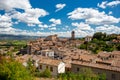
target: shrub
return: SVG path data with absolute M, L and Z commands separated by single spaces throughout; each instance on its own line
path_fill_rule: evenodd
M 40 76 L 43 77 L 50 78 L 52 76 L 50 70 L 48 69 L 46 69 L 42 72 L 41 72 Z
M 33 78 L 28 70 L 21 64 L 16 61 L 9 59 L 10 60 L 2 59 L 2 61 L 0 63 L 0 80 L 33 80 Z

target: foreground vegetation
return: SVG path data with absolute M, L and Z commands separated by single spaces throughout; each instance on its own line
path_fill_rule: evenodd
M 29 70 L 26 69 L 22 64 L 18 62 L 13 60 L 14 59 L 8 58 L 7 59 L 3 57 L 0 57 L 0 80 L 34 80 L 34 79 Z
M 106 80 L 106 75 L 104 74 L 95 74 L 91 69 L 85 68 L 81 69 L 80 73 L 77 74 L 69 72 L 57 75 L 59 76 L 57 77 L 55 77 L 53 78 L 49 69 L 44 70 L 46 71 L 41 72 L 37 71 L 39 70 L 37 69 L 33 66 L 31 65 L 31 61 L 28 62 L 28 66 L 26 67 L 25 67 L 20 63 L 11 58 L 7 58 L 3 57 L 0 56 L 0 80 L 36 80 L 36 76 L 37 78 L 37 80 L 41 79 L 44 80 L 44 78 L 48 78 L 48 80 L 52 80 L 50 79 L 55 80 Z
M 27 65 L 28 63 L 27 67 L 25 67 L 20 63 L 16 61 L 15 61 L 13 57 L 7 58 L 5 57 L 8 56 L 9 56 L 15 52 L 20 50 L 21 48 L 25 48 L 27 43 L 27 41 L 23 40 L 12 40 L 14 41 L 10 40 L 6 40 L 8 41 L 1 41 L 0 46 L 0 48 L 4 50 L 5 49 L 7 50 L 7 54 L 6 55 L 2 55 L 2 57 L 0 54 L 0 80 L 36 80 L 35 77 L 39 78 L 41 79 L 39 80 L 43 80 L 41 78 L 48 78 L 48 80 L 54 79 L 57 80 L 106 80 L 106 75 L 104 74 L 98 74 L 94 73 L 91 69 L 85 69 L 87 68 L 81 69 L 80 73 L 76 73 L 76 74 L 71 72 L 67 72 L 62 74 L 59 74 L 57 77 L 53 78 L 52 77 L 51 73 L 49 69 L 44 70 L 46 71 L 41 72 L 37 71 L 39 70 L 35 68 L 37 67 L 34 67 L 32 61 L 30 60 L 28 60 Z M 91 50 L 92 52 L 97 53 L 102 50 L 103 51 L 107 51 L 120 50 L 120 44 L 107 44 L 106 41 L 110 41 L 114 39 L 116 39 L 116 37 L 106 36 L 106 34 L 100 33 L 96 33 L 95 35 L 94 33 L 93 40 L 90 42 L 85 43 L 78 47 L 81 49 Z M 13 49 L 10 48 L 13 47 Z
M 92 39 L 93 40 L 89 42 L 85 42 L 85 43 L 80 45 L 78 48 L 82 49 L 89 50 L 96 54 L 97 53 L 101 51 L 104 51 L 111 52 L 115 50 L 120 50 L 120 43 L 113 43 L 112 40 L 117 39 L 117 35 L 107 35 L 106 33 L 98 32 L 94 34 Z
M 80 73 L 75 74 L 70 72 L 64 73 L 65 74 L 60 74 L 58 78 L 60 80 L 106 80 L 106 75 L 104 74 L 95 74 L 91 69 L 87 68 L 82 68 L 80 72 Z

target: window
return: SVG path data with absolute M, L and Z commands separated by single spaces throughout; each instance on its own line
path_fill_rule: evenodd
M 46 69 L 48 69 L 48 66 L 46 66 Z
M 41 54 L 44 56 L 45 56 L 45 53 Z
M 77 71 L 79 71 L 79 68 L 77 68 Z
M 40 69 L 42 69 L 42 65 L 40 65 Z
M 70 68 L 65 68 L 66 71 L 70 71 Z
M 115 74 L 112 74 L 111 78 L 112 76 L 112 80 L 113 78 L 115 80 L 116 78 Z
M 53 67 L 50 67 L 50 71 L 53 72 Z

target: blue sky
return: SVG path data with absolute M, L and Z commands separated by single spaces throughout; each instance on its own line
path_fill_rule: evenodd
M 77 37 L 83 37 L 89 35 L 91 36 L 92 35 L 96 32 L 105 32 L 109 34 L 115 33 L 120 34 L 120 0 L 83 0 L 58 0 L 0 0 L 0 34 L 5 34 L 24 35 L 43 36 L 51 35 L 53 34 L 57 34 L 60 36 L 66 37 L 70 37 L 70 33 L 74 30 L 76 34 Z

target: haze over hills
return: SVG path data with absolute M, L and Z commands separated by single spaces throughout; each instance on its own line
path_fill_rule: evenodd
M 19 35 L 7 34 L 0 34 L 0 40 L 31 40 L 36 39 L 42 37 L 43 38 L 47 36 L 33 36 L 23 35 Z M 60 37 L 60 38 L 64 38 L 64 37 Z M 68 37 L 66 37 L 66 38 L 70 38 Z
M 29 40 L 39 38 L 39 36 L 30 36 L 22 35 L 18 35 L 6 34 L 0 34 L 0 40 Z

